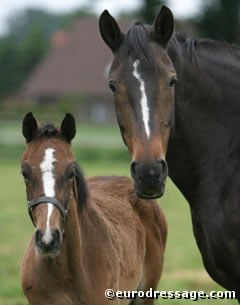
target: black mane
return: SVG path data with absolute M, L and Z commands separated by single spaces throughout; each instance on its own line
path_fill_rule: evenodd
M 169 51 L 182 49 L 182 61 L 179 57 L 179 51 L 177 55 L 179 60 L 182 62 L 187 55 L 191 63 L 198 67 L 200 64 L 201 56 L 212 56 L 218 60 L 225 57 L 227 53 L 234 60 L 240 61 L 240 47 L 236 45 L 231 45 L 224 41 L 219 41 L 203 38 L 196 38 L 189 36 L 182 32 L 174 32 L 174 33 L 168 45 Z M 157 68 L 157 63 L 151 47 L 149 45 L 152 39 L 152 35 L 153 31 L 152 26 L 143 23 L 139 21 L 135 21 L 130 27 L 124 39 L 122 55 L 124 62 L 129 55 L 134 60 L 140 60 L 146 69 L 149 68 Z M 232 60 L 228 58 L 228 60 Z
M 182 32 L 175 32 L 172 37 L 169 43 L 169 47 L 168 48 L 170 53 L 170 57 L 176 55 L 180 61 L 183 60 L 186 55 L 192 63 L 198 65 L 201 60 L 200 56 L 212 57 L 218 60 L 222 58 L 224 59 L 228 54 L 227 60 L 231 62 L 231 57 L 235 62 L 235 60 L 240 61 L 240 48 L 238 45 L 230 44 L 225 41 L 218 41 L 205 38 L 196 38 L 188 35 Z M 183 57 L 179 59 L 179 55 L 182 53 Z M 177 52 L 182 49 L 181 53 Z M 174 51 L 177 54 L 173 54 Z
M 87 206 L 88 198 L 89 195 L 88 190 L 87 183 L 84 177 L 84 175 L 78 164 L 75 161 L 74 165 L 75 181 L 76 184 L 74 188 L 75 197 L 76 197 L 78 205 L 78 207 L 80 211 Z

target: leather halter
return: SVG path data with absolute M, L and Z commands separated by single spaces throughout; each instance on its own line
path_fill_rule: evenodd
M 63 218 L 63 222 L 65 222 L 67 218 L 67 209 L 65 209 L 61 202 L 59 202 L 56 198 L 44 196 L 40 196 L 40 197 L 32 199 L 31 201 L 27 201 L 28 208 L 28 212 L 34 226 L 35 226 L 35 224 L 33 220 L 32 211 L 33 208 L 40 204 L 45 204 L 50 203 L 57 207 L 59 211 Z

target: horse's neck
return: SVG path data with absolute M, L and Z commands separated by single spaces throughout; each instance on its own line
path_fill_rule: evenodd
M 169 55 L 173 62 L 178 75 L 179 83 L 175 89 L 175 127 L 169 145 L 167 160 L 168 158 L 170 176 L 174 182 L 191 204 L 198 198 L 204 198 L 204 194 L 220 196 L 219 190 L 223 189 L 227 181 L 232 177 L 236 170 L 236 165 L 239 169 L 239 156 L 234 165 L 230 160 L 239 155 L 240 143 L 238 133 L 240 106 L 238 95 L 239 95 L 240 64 L 235 57 L 230 55 L 220 61 L 223 56 L 211 54 L 211 49 L 208 57 L 205 52 L 199 53 L 191 43 L 176 42 L 169 45 Z M 227 60 L 231 63 L 227 66 Z

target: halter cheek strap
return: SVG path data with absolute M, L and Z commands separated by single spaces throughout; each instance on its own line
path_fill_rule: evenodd
M 50 203 L 57 207 L 63 218 L 64 223 L 65 222 L 67 218 L 67 210 L 63 207 L 62 203 L 57 200 L 56 198 L 44 196 L 40 196 L 40 197 L 33 199 L 32 200 L 27 202 L 28 206 L 28 211 L 33 224 L 35 225 L 33 220 L 32 213 L 32 209 L 38 205 L 41 204 L 45 203 Z

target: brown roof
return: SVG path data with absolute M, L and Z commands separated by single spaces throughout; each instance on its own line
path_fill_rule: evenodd
M 53 48 L 42 62 L 36 68 L 25 83 L 22 92 L 24 96 L 29 97 L 60 95 L 79 92 L 94 95 L 109 95 L 110 93 L 107 87 L 106 74 L 104 75 L 107 65 L 111 64 L 112 56 L 111 52 L 101 39 L 98 27 L 98 20 L 92 19 L 82 19 L 76 22 L 66 34 L 66 41 Z M 120 27 L 124 32 L 129 27 L 130 21 L 120 22 Z

